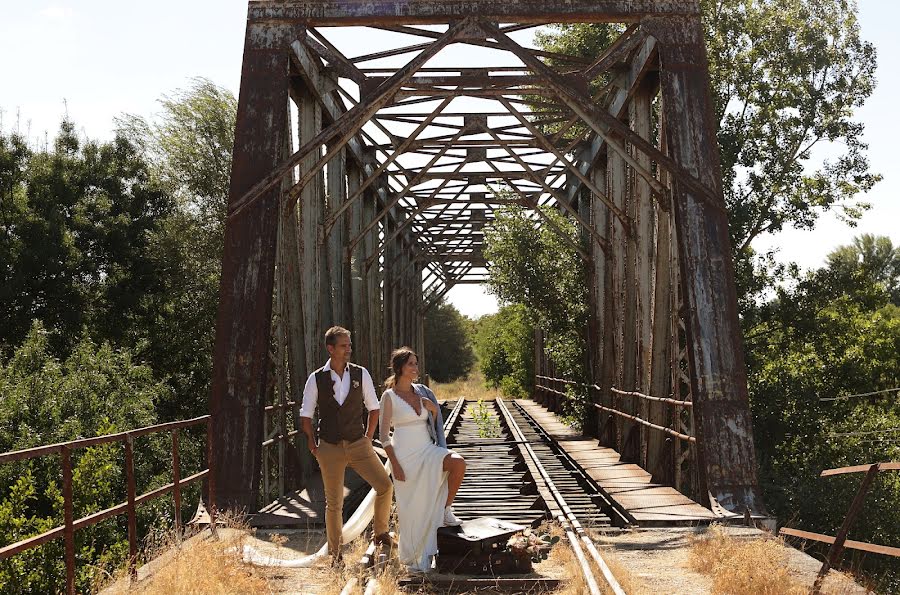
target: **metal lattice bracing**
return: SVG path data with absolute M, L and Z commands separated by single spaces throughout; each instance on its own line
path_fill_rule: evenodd
M 391 348 L 405 343 L 424 353 L 423 317 L 454 285 L 485 281 L 484 231 L 498 207 L 512 203 L 530 209 L 535 225 L 553 225 L 539 206 L 556 209 L 582 229 L 581 244 L 562 234 L 580 256 L 591 283 L 591 324 L 588 334 L 597 404 L 696 436 L 695 446 L 681 446 L 626 418 L 591 417 L 593 429 L 663 481 L 704 496 L 728 510 L 761 512 L 733 275 L 698 2 L 685 0 L 536 0 L 277 1 L 250 1 L 234 151 L 211 402 L 216 449 L 218 501 L 227 507 L 254 508 L 261 475 L 270 490 L 268 465 L 291 457 L 269 454 L 263 475 L 261 445 L 287 439 L 286 412 L 299 401 L 303 378 L 323 360 L 322 337 L 326 327 L 339 323 L 353 330 L 357 360 L 379 374 Z M 537 50 L 529 43 L 536 27 L 558 22 L 619 23 L 619 38 L 601 54 L 589 59 Z M 692 402 L 676 410 L 609 392 L 615 387 Z M 271 381 L 272 369 L 285 369 L 286 383 Z M 266 402 L 279 415 L 264 422 Z

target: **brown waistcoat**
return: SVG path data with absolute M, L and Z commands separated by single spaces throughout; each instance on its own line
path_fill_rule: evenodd
M 335 444 L 342 440 L 353 441 L 357 440 L 365 434 L 365 428 L 363 424 L 364 404 L 362 389 L 362 367 L 349 363 L 345 372 L 350 374 L 350 389 L 346 399 L 342 405 L 338 405 L 334 397 L 334 387 L 330 371 L 322 369 L 316 372 L 315 376 L 318 390 L 319 432 L 320 439 L 330 443 Z

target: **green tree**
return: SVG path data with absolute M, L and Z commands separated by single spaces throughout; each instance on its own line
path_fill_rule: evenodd
M 900 457 L 895 431 L 900 427 L 900 406 L 895 398 L 821 400 L 900 386 L 900 307 L 893 303 L 890 289 L 900 280 L 895 268 L 883 266 L 896 253 L 886 238 L 863 236 L 855 239 L 853 245 L 840 247 L 829 255 L 827 266 L 799 277 L 793 286 L 778 288 L 775 297 L 758 309 L 754 325 L 746 336 L 749 386 L 761 480 L 767 504 L 780 520 L 816 532 L 829 533 L 839 527 L 861 477 L 819 478 L 821 469 L 890 460 Z M 900 480 L 894 475 L 882 474 L 866 501 L 866 510 L 854 529 L 854 539 L 891 545 L 900 541 Z M 867 559 L 866 567 L 880 571 L 900 576 L 896 561 Z
M 112 348 L 109 343 L 99 345 L 87 338 L 78 341 L 67 360 L 59 361 L 53 354 L 49 336 L 40 323 L 35 323 L 19 348 L 7 359 L 0 362 L 0 453 L 141 427 L 155 423 L 154 402 L 170 397 L 170 388 L 155 379 L 151 368 L 135 363 L 129 351 Z M 63 504 L 58 456 L 45 456 L 0 466 L 0 532 L 6 545 L 63 524 Z M 74 515 L 78 518 L 123 502 L 125 496 L 121 445 L 106 445 L 73 452 Z M 0 594 L 62 592 L 65 578 L 61 540 L 56 541 L 0 562 Z M 88 591 L 97 565 L 121 563 L 127 553 L 124 519 L 119 518 L 76 532 L 79 592 Z M 146 439 L 138 444 L 136 473 L 139 491 L 167 483 L 168 445 Z M 142 509 L 141 530 L 158 520 Z M 197 451 L 185 455 L 185 462 L 199 459 Z
M 205 413 L 212 365 L 212 355 L 224 233 L 224 219 L 228 196 L 237 102 L 231 92 L 205 79 L 197 78 L 189 86 L 161 99 L 162 111 L 151 119 L 127 114 L 118 120 L 119 132 L 144 149 L 155 179 L 174 196 L 177 204 L 176 212 L 164 221 L 154 245 L 156 259 L 165 264 L 164 289 L 157 306 L 166 313 L 149 321 L 139 355 L 146 358 L 160 375 L 166 378 L 175 390 L 176 399 L 157 405 L 162 419 L 178 419 Z
M 151 119 L 130 113 L 117 119 L 118 131 L 143 148 L 145 154 L 153 165 L 156 176 L 178 200 L 180 205 L 194 216 L 198 230 L 208 236 L 203 242 L 192 247 L 201 249 L 203 256 L 217 263 L 221 260 L 221 248 L 229 189 L 237 107 L 237 100 L 231 92 L 207 79 L 198 77 L 193 79 L 188 89 L 179 89 L 160 98 L 161 112 Z
M 881 178 L 870 172 L 861 124 L 853 120 L 854 113 L 872 93 L 875 84 L 876 50 L 860 37 L 856 2 L 845 0 L 701 0 L 716 119 L 739 294 L 744 309 L 751 307 L 755 299 L 771 285 L 771 275 L 779 273 L 771 254 L 757 255 L 751 245 L 758 236 L 787 228 L 812 229 L 821 213 L 835 209 L 851 223 L 868 206 L 855 200 Z M 613 29 L 608 25 L 562 25 L 535 40 L 544 49 L 593 58 L 599 55 L 612 39 Z M 815 149 L 828 146 L 828 159 Z
M 502 306 L 497 313 L 479 318 L 475 324 L 475 347 L 481 369 L 487 384 L 492 387 L 500 389 L 503 394 L 515 398 L 529 397 L 532 393 L 534 386 L 534 324 L 526 308 L 521 303 Z
M 473 365 L 475 357 L 471 344 L 466 318 L 452 305 L 443 300 L 435 306 L 425 315 L 425 358 L 428 373 L 432 380 L 439 382 L 449 382 L 467 376 Z
M 539 224 L 533 212 L 522 207 L 509 207 L 498 211 L 491 226 L 485 229 L 485 256 L 490 262 L 488 288 L 504 304 L 518 303 L 523 305 L 536 325 L 545 331 L 545 348 L 560 374 L 567 378 L 585 380 L 586 363 L 584 330 L 587 326 L 587 289 L 584 266 L 579 255 L 572 246 L 580 242 L 578 230 L 573 224 L 555 210 L 543 207 L 543 216 L 550 224 Z M 574 420 L 579 419 L 585 396 L 572 390 L 575 398 L 565 401 L 564 410 Z
M 852 245 L 839 247 L 828 256 L 827 274 L 836 282 L 851 287 L 857 283 L 863 288 L 874 284 L 885 291 L 894 305 L 900 306 L 900 247 L 894 247 L 889 237 L 864 234 L 855 238 Z
M 156 314 L 148 311 L 145 297 L 160 290 L 161 264 L 151 256 L 150 247 L 162 221 L 174 210 L 168 195 L 151 180 L 146 166 L 133 144 L 120 135 L 108 144 L 79 140 L 72 123 L 64 120 L 52 149 L 31 152 L 14 134 L 0 142 L 0 186 L 4 194 L 0 243 L 0 308 L 5 314 L 0 320 L 0 343 L 8 349 L 20 344 L 34 319 L 40 319 L 51 332 L 58 355 L 67 353 L 86 326 L 94 337 L 120 343 L 138 334 L 143 320 Z
M 2 451 L 113 432 L 206 412 L 223 230 L 236 103 L 229 94 L 205 81 L 195 81 L 193 88 L 163 99 L 164 113 L 151 122 L 126 116 L 114 140 L 103 144 L 78 137 L 72 122 L 64 121 L 56 141 L 48 148 L 30 148 L 17 134 L 0 135 L 0 334 L 0 445 Z M 61 524 L 62 507 L 58 463 L 48 458 L 0 467 L 0 514 L 0 533 L 15 540 Z M 120 445 L 81 450 L 74 458 L 75 514 L 79 517 L 120 502 L 124 493 Z M 0 592 L 60 592 L 61 544 L 53 543 L 0 564 Z M 118 518 L 78 533 L 79 590 L 87 590 L 91 565 L 122 561 L 124 528 Z M 166 436 L 140 439 L 136 473 L 139 493 L 168 482 L 170 451 Z M 196 472 L 203 461 L 203 436 L 188 434 L 182 437 L 183 472 Z M 140 532 L 170 516 L 171 504 L 161 498 L 139 508 Z

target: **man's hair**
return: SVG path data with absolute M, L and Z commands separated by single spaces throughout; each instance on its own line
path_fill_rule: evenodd
M 343 336 L 351 337 L 351 332 L 345 328 L 338 326 L 333 326 L 326 331 L 325 336 L 325 341 L 326 345 L 334 346 L 336 344 L 338 337 Z

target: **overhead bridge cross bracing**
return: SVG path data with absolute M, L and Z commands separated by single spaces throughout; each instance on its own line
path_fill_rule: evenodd
M 424 354 L 424 316 L 454 286 L 486 281 L 485 233 L 500 208 L 511 205 L 528 209 L 534 222 L 560 234 L 578 256 L 590 282 L 590 327 L 584 336 L 590 352 L 593 404 L 584 427 L 648 470 L 656 481 L 677 486 L 711 507 L 761 513 L 744 363 L 699 2 L 686 0 L 538 0 L 270 1 L 249 2 L 226 233 L 211 399 L 217 502 L 231 508 L 255 509 L 260 493 L 273 489 L 269 464 L 278 459 L 279 490 L 304 472 L 303 453 L 288 449 L 284 413 L 301 401 L 302 379 L 323 363 L 323 330 L 336 323 L 353 330 L 355 359 L 379 375 L 391 349 L 405 343 Z M 537 28 L 556 23 L 610 23 L 616 39 L 597 56 L 574 56 L 535 48 L 531 40 Z M 558 211 L 582 231 L 578 241 L 556 228 L 546 209 Z M 552 364 L 543 356 L 537 336 L 537 374 L 552 380 Z

